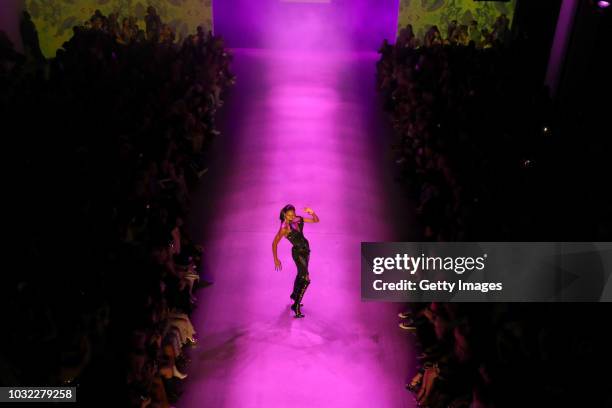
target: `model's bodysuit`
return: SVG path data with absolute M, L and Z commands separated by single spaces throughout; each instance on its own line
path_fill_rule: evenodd
M 293 244 L 292 251 L 292 256 L 296 264 L 297 270 L 297 274 L 294 283 L 293 291 L 291 297 L 298 305 L 305 294 L 306 289 L 310 283 L 310 279 L 308 269 L 310 251 L 309 244 L 303 233 L 304 221 L 302 217 L 296 217 L 296 219 L 292 222 L 285 221 L 285 226 L 291 230 L 287 235 L 287 239 Z

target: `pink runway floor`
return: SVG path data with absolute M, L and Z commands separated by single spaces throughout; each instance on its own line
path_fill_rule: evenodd
M 192 361 L 180 407 L 415 407 L 415 402 L 404 388 L 414 356 L 411 336 L 397 328 L 400 304 L 360 302 L 360 242 L 365 241 L 390 241 L 407 239 L 398 233 L 412 224 L 412 208 L 392 181 L 388 165 L 389 126 L 384 122 L 375 88 L 375 63 L 377 56 L 373 53 L 318 54 L 236 49 L 233 69 L 239 78 L 221 111 L 220 126 L 222 131 L 205 184 L 195 201 L 194 215 L 204 238 L 207 273 L 215 280 L 213 285 L 198 291 L 199 305 L 192 318 L 201 343 L 190 352 Z M 287 240 L 280 241 L 279 254 L 284 270 L 275 272 L 270 244 L 280 224 L 279 211 L 288 202 L 295 205 L 300 215 L 304 206 L 312 207 L 321 218 L 319 224 L 305 224 L 304 232 L 311 245 L 310 271 L 312 282 L 303 299 L 305 319 L 292 319 L 289 296 L 296 270 Z

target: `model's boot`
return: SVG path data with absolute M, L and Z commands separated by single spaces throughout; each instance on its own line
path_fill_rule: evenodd
M 303 318 L 305 315 L 301 313 L 301 306 L 304 306 L 301 302 L 302 299 L 306 290 L 306 289 L 310 283 L 310 281 L 308 280 L 304 280 L 301 286 L 294 303 L 291 308 L 295 313 L 295 318 Z
M 302 304 L 301 304 L 293 303 L 290 308 L 295 312 L 295 314 L 294 318 L 301 318 L 305 316 L 301 313 L 301 308 Z
M 294 303 L 300 290 L 301 284 L 301 278 L 299 274 L 297 274 L 295 279 L 294 282 L 292 293 L 291 292 L 290 298 Z
M 300 318 L 305 316 L 301 313 L 301 309 L 300 309 L 303 305 L 300 301 L 299 294 L 301 291 L 301 284 L 298 288 L 298 295 L 292 294 L 292 296 L 290 296 L 294 301 L 294 303 L 290 306 L 291 310 L 295 312 L 295 316 L 293 317 Z
M 290 296 L 290 299 L 294 301 L 295 303 L 296 297 L 295 292 L 294 294 L 293 292 Z M 300 304 L 300 306 L 303 306 L 303 304 Z

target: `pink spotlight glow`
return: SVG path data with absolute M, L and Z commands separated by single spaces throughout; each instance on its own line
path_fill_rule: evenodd
M 384 38 L 394 39 L 399 7 L 399 0 L 263 0 L 213 0 L 215 34 L 223 35 L 229 48 L 270 48 L 294 50 L 298 49 L 323 50 L 353 49 L 373 51 L 377 50 Z
M 222 111 L 227 119 L 221 126 L 225 151 L 219 153 L 223 164 L 210 167 L 209 174 L 219 176 L 220 191 L 211 194 L 204 188 L 202 200 L 213 196 L 215 212 L 200 222 L 209 230 L 204 245 L 208 254 L 206 261 L 215 283 L 202 291 L 193 322 L 200 337 L 199 347 L 193 350 L 187 385 L 180 407 L 250 408 L 313 407 L 391 408 L 398 407 L 414 408 L 417 404 L 405 388 L 414 359 L 411 337 L 397 327 L 398 304 L 360 301 L 360 242 L 365 241 L 396 241 L 396 227 L 408 211 L 390 176 L 385 178 L 386 157 L 378 149 L 387 143 L 374 81 L 376 53 L 364 52 L 332 53 L 328 52 L 236 49 L 233 68 L 238 80 Z M 312 281 L 304 298 L 304 319 L 294 319 L 289 308 L 289 293 L 297 270 L 291 258 L 291 245 L 284 239 L 277 248 L 283 271 L 273 269 L 271 242 L 280 225 L 279 210 L 288 203 L 295 204 L 298 215 L 304 215 L 303 206 L 313 207 L 322 222 L 303 227 L 312 251 L 309 268 Z

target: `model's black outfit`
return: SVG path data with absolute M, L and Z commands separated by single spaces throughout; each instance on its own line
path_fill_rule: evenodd
M 297 270 L 297 274 L 294 283 L 293 291 L 290 297 L 294 300 L 295 304 L 291 307 L 296 313 L 296 317 L 303 317 L 300 308 L 302 299 L 307 288 L 310 283 L 308 272 L 308 267 L 310 252 L 309 244 L 303 233 L 304 221 L 300 216 L 297 222 L 287 223 L 290 229 L 291 229 L 286 238 L 292 243 L 292 256 L 296 264 Z

